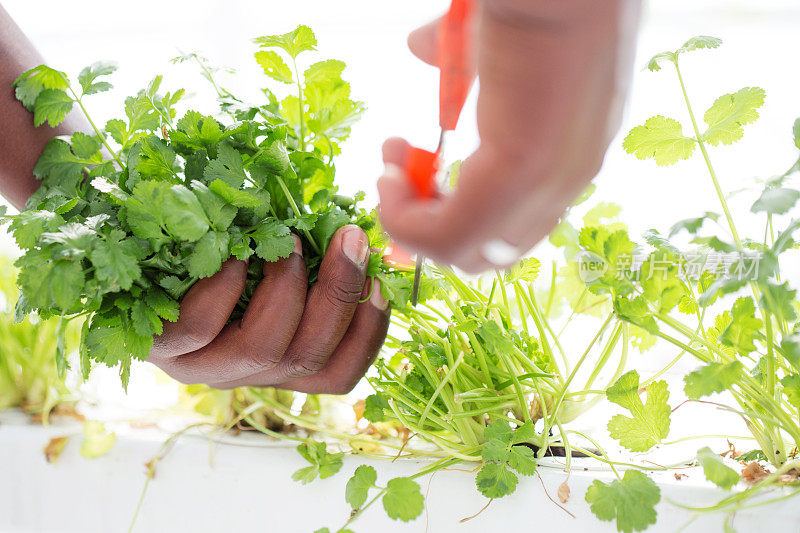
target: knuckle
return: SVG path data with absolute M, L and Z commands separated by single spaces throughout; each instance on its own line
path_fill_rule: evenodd
M 197 350 L 206 346 L 212 342 L 216 336 L 215 331 L 202 321 L 191 320 L 184 325 L 183 337 L 184 343 L 193 350 Z
M 357 303 L 360 298 L 363 288 L 363 282 L 338 278 L 340 279 L 334 279 L 326 283 L 322 289 L 326 299 L 335 308 L 342 308 Z
M 335 380 L 326 384 L 324 393 L 327 394 L 341 396 L 348 394 L 352 391 L 360 380 L 360 375 L 355 378 L 349 378 L 345 380 Z
M 328 358 L 323 354 L 312 351 L 308 351 L 299 356 L 291 357 L 287 363 L 288 373 L 293 377 L 305 376 L 315 374 L 322 370 Z

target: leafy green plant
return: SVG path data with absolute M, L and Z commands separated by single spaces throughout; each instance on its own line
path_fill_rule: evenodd
M 79 321 L 67 324 L 55 319 L 44 320 L 35 316 L 31 316 L 15 324 L 13 310 L 18 294 L 15 283 L 16 271 L 9 258 L 3 256 L 0 260 L 0 294 L 3 298 L 3 309 L 0 315 L 0 410 L 18 407 L 29 413 L 39 415 L 46 422 L 50 413 L 60 406 L 68 406 L 75 400 L 75 394 L 65 383 L 63 372 L 67 355 L 77 348 L 80 332 Z
M 652 229 L 644 235 L 645 246 L 632 241 L 625 229 L 586 224 L 577 237 L 581 250 L 603 265 L 601 276 L 587 281 L 588 290 L 600 297 L 609 297 L 617 317 L 644 331 L 649 336 L 681 350 L 673 364 L 687 354 L 697 359 L 701 366 L 685 377 L 684 391 L 690 402 L 724 392 L 733 398 L 737 406 L 717 405 L 742 417 L 760 448 L 749 455 L 751 461 L 760 455 L 778 469 L 761 487 L 776 483 L 781 475 L 800 465 L 795 458 L 800 441 L 798 410 L 800 307 L 795 290 L 781 269 L 782 258 L 798 246 L 794 236 L 800 226 L 795 214 L 800 192 L 789 184 L 800 167 L 800 158 L 789 169 L 766 181 L 754 202 L 750 212 L 762 218 L 764 230 L 757 237 L 742 236 L 736 223 L 741 219 L 731 209 L 721 181 L 711 161 L 710 146 L 734 144 L 743 137 L 744 127 L 756 121 L 766 97 L 763 88 L 747 87 L 720 97 L 703 113 L 704 130 L 695 113 L 680 66 L 681 58 L 690 51 L 718 48 L 722 41 L 712 37 L 696 37 L 686 42 L 680 49 L 655 55 L 648 66 L 652 72 L 672 67 L 691 123 L 689 134 L 677 120 L 658 115 L 633 128 L 623 142 L 624 149 L 640 159 L 652 159 L 660 166 L 672 165 L 700 153 L 723 215 L 711 212 L 675 223 L 666 235 Z M 646 451 L 665 437 L 669 426 L 669 409 L 665 401 L 647 408 L 654 393 L 666 400 L 666 386 L 656 393 L 651 379 L 647 405 L 636 404 L 644 424 L 635 441 L 616 434 L 613 418 L 608 430 L 626 447 L 634 451 Z M 729 490 L 740 477 L 707 448 L 698 451 L 698 460 L 710 481 Z M 735 508 L 754 493 L 752 488 L 722 501 L 714 509 Z M 800 119 L 793 127 L 794 143 L 800 149 Z M 695 249 L 682 251 L 677 242 L 686 236 Z M 614 402 L 621 382 L 605 393 Z M 638 253 L 641 261 L 630 261 Z M 629 388 L 639 387 L 632 379 Z
M 288 256 L 293 249 L 292 230 L 301 237 L 311 284 L 332 234 L 346 224 L 355 223 L 373 234 L 373 247 L 382 248 L 383 240 L 370 213 L 356 205 L 362 196 L 346 197 L 336 194 L 334 158 L 364 106 L 350 98 L 350 87 L 341 77 L 345 63 L 330 60 L 310 64 L 302 76 L 297 67 L 298 57 L 315 50 L 316 40 L 311 30 L 303 25 L 288 34 L 258 38 L 257 60 L 271 80 L 295 85 L 298 94 L 279 101 L 273 92 L 265 88 L 266 103 L 249 106 L 218 85 L 206 61 L 193 53 L 177 60 L 195 59 L 218 94 L 224 114 L 213 116 L 191 109 L 176 119 L 183 90 L 161 93 L 162 76 L 155 77 L 147 88 L 125 100 L 124 117 L 110 120 L 101 129 L 85 107 L 90 96 L 113 88 L 106 78 L 116 69 L 109 63 L 96 63 L 81 71 L 74 85 L 64 73 L 42 65 L 23 73 L 15 82 L 17 98 L 33 113 L 34 124 L 57 126 L 77 106 L 93 129 L 91 134 L 79 133 L 50 141 L 33 171 L 43 184 L 22 213 L 8 217 L 16 241 L 25 252 L 18 262 L 22 295 L 17 306 L 18 317 L 36 310 L 42 317 L 59 316 L 64 321 L 87 316 L 81 340 L 81 359 L 84 376 L 91 361 L 119 367 L 123 383 L 127 384 L 132 359 L 146 359 L 152 346 L 152 337 L 162 331 L 164 322 L 178 319 L 178 301 L 196 280 L 213 275 L 227 258 L 249 259 L 249 278 L 237 312 L 243 311 L 262 274 L 262 263 Z M 385 279 L 387 297 L 396 300 L 395 276 L 375 258 L 369 273 Z M 295 72 L 289 71 L 278 52 L 289 56 Z

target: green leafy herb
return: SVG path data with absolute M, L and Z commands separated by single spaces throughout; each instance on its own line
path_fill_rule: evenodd
M 633 470 L 627 470 L 621 480 L 615 480 L 610 483 L 604 483 L 598 480 L 594 481 L 587 491 L 585 499 L 590 504 L 592 512 L 602 521 L 616 521 L 617 530 L 624 533 L 631 533 L 635 531 L 643 531 L 656 522 L 656 515 L 655 506 L 660 500 L 660 491 L 657 485 L 643 473 Z

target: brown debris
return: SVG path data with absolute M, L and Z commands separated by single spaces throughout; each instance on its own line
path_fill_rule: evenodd
M 363 417 L 365 412 L 365 400 L 361 399 L 356 402 L 353 406 L 353 410 L 355 414 L 356 418 L 356 422 L 360 421 Z
M 722 457 L 729 457 L 734 460 L 739 458 L 743 454 L 737 451 L 733 443 L 732 444 L 729 440 L 727 441 L 729 449 L 719 455 Z
M 800 481 L 800 471 L 797 469 L 792 469 L 778 477 L 781 483 L 794 483 Z
M 679 473 L 675 472 L 674 475 L 675 479 L 679 481 L 684 478 L 687 478 L 688 476 L 688 475 L 683 473 Z
M 771 473 L 757 462 L 751 462 L 742 470 L 741 479 L 747 483 L 753 485 L 763 480 Z
M 56 464 L 68 441 L 68 437 L 55 437 L 50 440 L 43 450 L 47 461 L 52 464 Z
M 566 480 L 559 486 L 557 493 L 560 502 L 563 504 L 567 503 L 569 500 L 571 492 Z

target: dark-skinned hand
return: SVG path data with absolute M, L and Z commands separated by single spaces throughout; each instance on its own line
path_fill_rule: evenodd
M 264 278 L 258 286 L 241 320 L 227 322 L 243 291 L 247 275 L 247 263 L 234 259 L 227 260 L 218 274 L 197 282 L 188 292 L 181 303 L 179 320 L 174 323 L 165 323 L 164 333 L 157 337 L 149 360 L 174 378 L 184 383 L 205 383 L 215 388 L 225 389 L 241 386 L 269 386 L 309 393 L 346 394 L 355 386 L 375 359 L 387 332 L 390 312 L 388 303 L 381 295 L 380 282 L 365 276 L 370 249 L 367 235 L 358 226 L 345 226 L 334 235 L 320 268 L 318 281 L 309 289 L 299 238 L 294 252 L 288 258 L 264 265 Z

